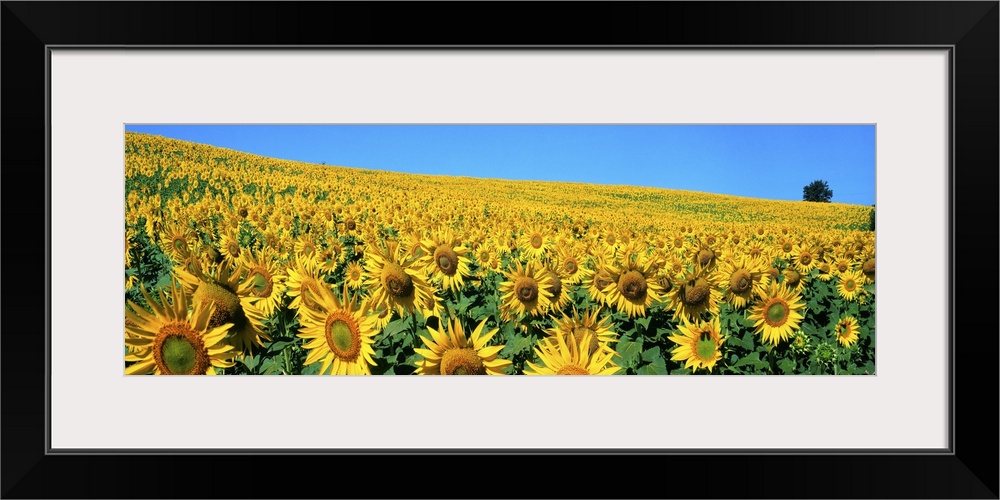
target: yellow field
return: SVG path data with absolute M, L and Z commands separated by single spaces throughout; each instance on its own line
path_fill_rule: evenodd
M 405 174 L 280 160 L 159 137 L 126 132 L 126 369 L 128 373 L 296 374 L 441 373 L 526 374 L 543 373 L 872 373 L 874 369 L 874 233 L 869 230 L 870 206 L 780 201 L 651 188 Z

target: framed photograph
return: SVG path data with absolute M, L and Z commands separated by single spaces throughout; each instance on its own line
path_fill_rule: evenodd
M 482 491 L 484 472 L 578 474 L 595 459 L 617 464 L 603 482 L 580 478 L 581 488 L 511 486 L 460 496 L 919 497 L 997 498 L 996 428 L 972 416 L 995 415 L 996 348 L 992 311 L 969 313 L 962 298 L 990 296 L 961 264 L 996 236 L 998 2 L 578 4 L 573 12 L 609 28 L 601 35 L 580 31 L 521 4 L 497 4 L 143 3 L 4 2 L 4 163 L 8 170 L 10 235 L 42 230 L 45 254 L 9 243 L 8 283 L 37 305 L 37 315 L 9 307 L 4 342 L 3 497 L 412 496 L 441 459 L 474 469 L 447 475 L 454 491 Z M 521 26 L 527 45 L 504 29 L 436 21 L 456 11 Z M 209 493 L 178 479 L 186 471 L 218 471 L 220 462 L 237 476 L 209 478 Z M 421 377 L 432 374 L 485 374 L 509 377 Z M 590 374 L 598 377 L 520 377 L 535 374 Z M 44 193 L 21 202 L 27 184 Z

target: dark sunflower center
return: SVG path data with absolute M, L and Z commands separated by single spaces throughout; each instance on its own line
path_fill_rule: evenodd
M 434 258 L 440 271 L 444 274 L 450 276 L 454 275 L 457 271 L 458 257 L 456 252 L 448 245 L 441 245 L 434 251 Z
M 243 218 L 247 217 L 249 212 L 248 211 L 246 208 L 240 208 L 238 213 L 241 218 Z
M 769 305 L 766 310 L 767 322 L 772 326 L 780 326 L 784 324 L 788 316 L 788 309 L 786 303 L 777 300 Z
M 875 259 L 870 257 L 863 265 L 862 270 L 865 275 L 871 278 L 874 277 L 875 271 Z
M 578 346 L 580 345 L 587 334 L 591 335 L 588 349 L 588 355 L 593 353 L 599 348 L 599 340 L 596 332 L 593 330 L 584 326 L 578 326 L 573 328 L 572 333 L 575 340 Z
M 589 375 L 589 373 L 586 369 L 575 364 L 566 364 L 559 369 L 556 373 L 558 375 Z
M 843 337 L 847 337 L 850 336 L 851 331 L 850 330 L 850 324 L 845 322 L 838 325 L 839 335 Z
M 596 284 L 598 288 L 602 290 L 608 286 L 613 283 L 612 277 L 610 275 L 607 271 L 603 270 L 596 275 L 595 285 Z
M 553 272 L 549 272 L 550 279 L 552 284 L 546 289 L 552 296 L 554 301 L 558 301 L 562 291 L 562 282 L 558 275 Z
M 767 272 L 771 277 L 772 278 L 777 278 L 777 277 L 780 273 L 778 269 L 772 266 L 767 271 Z
M 485 375 L 486 371 L 481 358 L 478 355 L 475 350 L 467 348 L 451 349 L 446 351 L 442 357 L 440 365 L 440 375 Z
M 208 282 L 201 282 L 192 297 L 194 301 L 209 304 L 214 304 L 215 308 L 210 319 L 208 327 L 213 328 L 228 323 L 234 323 L 234 331 L 241 329 L 246 320 L 237 294 L 225 287 L 216 283 Z
M 530 240 L 530 244 L 536 249 L 538 249 L 542 247 L 543 241 L 542 236 L 536 233 L 531 236 Z
M 785 276 L 785 282 L 787 286 L 792 287 L 797 287 L 801 279 L 801 275 L 796 271 L 790 268 L 784 270 L 782 274 Z
M 307 256 L 311 256 L 315 253 L 315 248 L 311 243 L 307 243 L 303 245 L 303 254 Z
M 346 228 L 351 231 L 355 230 L 356 228 L 356 222 L 352 219 L 348 219 L 345 224 Z
M 750 249 L 749 254 L 750 256 L 755 258 L 760 256 L 761 254 L 761 249 L 754 247 Z
M 845 290 L 850 291 L 848 292 L 853 291 L 856 287 L 856 282 L 852 279 L 846 279 L 844 285 Z
M 682 239 L 680 238 L 675 238 L 673 242 L 674 247 L 680 249 L 678 248 L 682 248 L 684 243 Z
M 697 278 L 699 279 L 689 281 L 685 287 L 683 293 L 683 302 L 689 306 L 696 306 L 705 303 L 710 293 L 710 289 L 706 280 L 702 278 Z
M 838 271 L 841 272 L 846 272 L 849 266 L 846 262 L 841 262 L 839 263 L 838 264 Z
M 844 256 L 845 254 L 845 258 L 849 259 L 853 259 L 855 256 L 855 252 L 852 250 L 846 250 Z
M 626 298 L 633 300 L 640 300 L 645 298 L 646 294 L 647 286 L 645 278 L 642 274 L 637 271 L 633 270 L 621 275 L 618 284 L 619 289 Z
M 706 238 L 706 242 L 710 245 L 712 245 L 716 243 L 716 237 L 714 236 L 709 236 Z
M 182 252 L 186 252 L 188 249 L 186 239 L 182 238 L 176 238 L 173 243 L 175 249 Z
M 740 269 L 733 273 L 730 279 L 730 290 L 734 293 L 741 294 L 750 290 L 752 283 L 752 278 L 750 272 L 745 269 Z
M 741 240 L 739 236 L 735 235 L 733 236 L 732 236 L 731 240 L 733 243 L 734 244 L 739 244 Z
M 819 266 L 820 271 L 823 273 L 828 273 L 830 272 L 830 268 L 829 264 L 825 263 L 821 263 Z
M 671 281 L 668 276 L 658 276 L 657 282 L 664 292 L 668 292 L 672 290 L 673 285 Z
M 341 311 L 335 311 L 328 316 L 326 323 L 326 337 L 328 345 L 333 352 L 339 359 L 347 361 L 355 361 L 360 353 L 361 346 L 360 333 L 356 321 L 348 315 Z
M 529 277 L 520 277 L 515 283 L 515 296 L 523 303 L 533 302 L 538 296 L 538 286 L 536 281 Z
M 257 269 L 252 276 L 253 284 L 253 293 L 259 297 L 268 297 L 271 293 L 273 284 L 271 279 L 265 271 Z
M 564 268 L 567 273 L 571 274 L 575 274 L 578 269 L 578 265 L 575 259 L 570 258 L 566 260 L 564 264 Z
M 782 250 L 787 253 L 792 251 L 792 245 L 788 243 L 784 243 L 782 246 Z
M 616 242 L 617 241 L 614 235 L 608 235 L 607 240 L 606 240 L 609 245 L 614 245 Z
M 204 374 L 209 366 L 209 359 L 200 335 L 196 332 L 185 322 L 173 322 L 163 326 L 158 333 L 154 341 L 153 353 L 155 363 L 162 373 L 170 375 L 175 374 L 183 375 L 190 374 Z
M 707 266 L 711 262 L 715 255 L 713 251 L 709 249 L 703 249 L 697 254 L 698 261 L 701 266 Z
M 383 267 L 382 274 L 382 282 L 391 295 L 398 298 L 406 298 L 411 296 L 414 290 L 414 286 L 411 278 L 403 269 L 399 264 L 390 262 Z
M 230 242 L 228 246 L 229 253 L 235 257 L 239 256 L 240 250 L 239 244 L 236 242 Z
M 808 265 L 811 263 L 812 259 L 811 255 L 807 253 L 806 254 L 802 254 L 799 258 L 799 262 L 804 265 Z

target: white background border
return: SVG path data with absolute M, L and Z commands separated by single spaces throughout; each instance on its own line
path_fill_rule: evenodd
M 948 445 L 947 366 L 948 63 L 946 50 L 866 51 L 297 51 L 96 51 L 55 49 L 51 58 L 52 174 L 52 322 L 51 443 L 53 448 L 634 448 L 943 449 Z M 123 123 L 877 123 L 878 371 L 877 376 L 583 377 L 124 377 L 122 356 L 123 168 Z

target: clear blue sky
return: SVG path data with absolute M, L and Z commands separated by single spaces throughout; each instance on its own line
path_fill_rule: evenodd
M 803 187 L 818 178 L 827 181 L 835 202 L 874 205 L 875 181 L 875 125 L 126 125 L 126 130 L 153 134 L 278 158 L 308 162 L 415 173 L 650 186 L 772 199 L 801 200 Z

